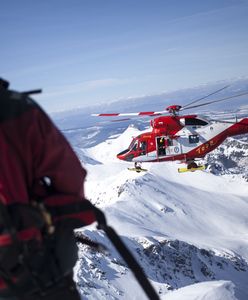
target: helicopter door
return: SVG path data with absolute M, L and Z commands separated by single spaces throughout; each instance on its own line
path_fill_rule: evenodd
M 179 143 L 176 139 L 171 139 L 167 137 L 163 137 L 163 136 L 161 137 L 157 137 L 157 154 L 160 158 L 160 156 L 171 155 L 176 155 L 182 153 L 181 149 L 181 145 Z
M 156 138 L 157 144 L 157 155 L 160 156 L 165 156 L 166 154 L 166 138 L 164 137 L 158 137 Z

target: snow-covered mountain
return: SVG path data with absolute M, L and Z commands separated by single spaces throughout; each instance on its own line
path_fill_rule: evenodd
M 62 129 L 75 128 L 64 132 L 87 170 L 86 195 L 93 203 L 105 212 L 109 225 L 113 226 L 139 262 L 162 299 L 168 300 L 189 299 L 209 300 L 232 299 L 244 300 L 248 299 L 248 191 L 247 174 L 248 136 L 229 139 L 205 158 L 208 165 L 207 171 L 178 174 L 176 163 L 146 163 L 147 173 L 130 172 L 126 169 L 133 164 L 117 160 L 116 154 L 127 147 L 132 137 L 148 126 L 146 120 L 133 121 L 130 127 L 127 123 L 95 124 L 79 112 L 76 119 L 74 113 L 54 118 Z M 146 297 L 123 260 L 110 243 L 102 232 L 97 230 L 94 224 L 80 230 L 88 237 L 107 246 L 109 253 L 99 253 L 84 245 L 79 245 L 79 259 L 75 269 L 75 277 L 83 299 L 118 299 L 122 300 L 137 299 L 146 299 Z M 84 126 L 80 127 L 78 123 L 81 116 Z M 245 101 L 241 103 L 244 109 Z
M 217 174 L 222 175 L 227 174 L 231 175 L 232 174 L 244 178 L 248 182 L 248 135 L 228 139 L 214 151 L 206 157 L 206 159 L 209 165 L 208 168 L 213 174 Z

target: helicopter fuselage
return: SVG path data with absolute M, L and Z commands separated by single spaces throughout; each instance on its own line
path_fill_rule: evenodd
M 151 131 L 141 134 L 134 138 L 128 148 L 117 155 L 117 158 L 125 161 L 134 162 L 149 162 L 172 161 L 192 161 L 198 158 L 202 158 L 208 153 L 212 151 L 217 147 L 228 137 L 248 133 L 248 118 L 230 120 L 221 122 L 212 120 L 195 115 L 188 115 L 186 116 L 163 116 L 155 118 L 151 122 Z

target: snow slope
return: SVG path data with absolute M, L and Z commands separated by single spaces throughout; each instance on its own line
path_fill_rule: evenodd
M 192 285 L 189 289 L 184 288 L 181 292 L 169 292 L 168 299 L 174 299 L 183 293 L 195 295 L 196 299 L 239 299 L 244 300 L 248 298 L 246 287 L 248 283 L 248 219 L 248 201 L 247 196 L 248 184 L 244 181 L 230 177 L 217 176 L 207 172 L 200 172 L 181 174 L 177 173 L 177 163 L 151 163 L 146 165 L 149 171 L 141 174 L 128 171 L 127 167 L 132 164 L 116 160 L 115 154 L 124 149 L 131 137 L 139 133 L 138 128 L 130 127 L 118 137 L 111 137 L 106 141 L 88 149 L 82 149 L 84 156 L 97 163 L 86 163 L 85 166 L 88 171 L 86 186 L 86 195 L 91 201 L 104 210 L 110 225 L 114 227 L 134 254 L 159 292 L 162 299 L 166 299 L 168 291 Z M 107 256 L 95 253 L 81 245 L 82 252 L 77 267 L 77 280 L 81 288 L 83 299 L 142 299 L 146 298 L 123 261 L 111 246 L 111 253 Z M 108 244 L 102 233 L 97 232 L 94 228 L 83 228 L 84 233 L 91 238 L 103 243 Z M 191 284 L 218 279 L 216 285 L 209 283 L 200 288 Z M 230 280 L 234 285 L 224 282 L 218 280 Z M 129 292 L 135 290 L 135 294 Z M 220 295 L 228 295 L 223 298 Z
M 232 300 L 236 299 L 234 295 L 234 287 L 232 283 L 223 281 L 219 281 L 217 282 L 207 282 L 196 284 L 192 286 L 188 286 L 177 291 L 172 293 L 169 293 L 166 297 L 167 300 L 195 300 L 199 299 L 210 300 L 216 299 L 214 300 Z

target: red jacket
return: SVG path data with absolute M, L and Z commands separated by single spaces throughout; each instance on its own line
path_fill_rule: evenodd
M 48 208 L 51 207 L 51 211 L 62 206 L 68 207 L 68 211 L 64 210 L 64 214 L 54 217 L 55 221 L 62 218 L 73 218 L 81 221 L 81 225 L 91 224 L 95 219 L 94 213 L 75 210 L 70 204 L 80 203 L 87 200 L 84 199 L 84 183 L 86 172 L 79 161 L 69 144 L 64 137 L 40 107 L 30 98 L 22 94 L 11 91 L 0 89 L 0 192 L 5 200 L 7 205 L 18 202 L 27 203 L 34 198 L 41 197 Z M 51 181 L 52 193 L 42 186 L 41 181 L 43 177 L 48 177 Z

